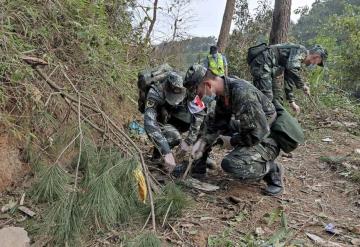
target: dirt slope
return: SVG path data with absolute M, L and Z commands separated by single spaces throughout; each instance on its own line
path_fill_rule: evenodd
M 27 165 L 23 165 L 19 159 L 19 150 L 13 145 L 9 141 L 7 135 L 2 134 L 0 137 L 0 155 L 1 159 L 0 160 L 0 192 L 4 191 L 5 189 L 13 183 L 19 180 L 23 175 L 29 171 L 29 167 Z

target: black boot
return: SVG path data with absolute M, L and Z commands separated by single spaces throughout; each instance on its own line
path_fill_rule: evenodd
M 203 161 L 201 164 L 199 159 L 198 161 L 194 161 L 192 165 L 191 176 L 192 177 L 197 179 L 201 179 L 206 177 L 206 165 Z M 177 165 L 171 174 L 173 176 L 177 178 L 180 178 L 185 172 L 188 165 L 186 164 L 179 164 L 181 165 Z M 203 163 L 205 164 L 202 164 Z
M 263 179 L 267 184 L 268 185 L 266 189 L 265 190 L 265 194 L 272 196 L 279 195 L 283 192 L 283 175 L 284 171 L 282 166 L 278 164 L 273 161 L 270 161 L 270 168 L 269 173 L 265 175 Z
M 152 156 L 150 159 L 151 162 L 156 164 L 159 163 L 159 164 L 162 163 L 162 157 L 160 153 L 157 148 L 154 147 L 153 151 Z
M 192 177 L 197 179 L 201 179 L 206 177 L 206 167 L 207 169 L 206 159 L 200 158 L 202 159 L 197 160 L 193 162 L 192 167 L 191 175 Z

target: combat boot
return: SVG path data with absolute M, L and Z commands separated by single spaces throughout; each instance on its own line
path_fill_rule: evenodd
M 193 167 L 190 176 L 197 179 L 201 179 L 206 177 L 206 166 L 200 166 L 202 165 Z M 187 166 L 187 164 L 179 164 L 181 165 L 177 165 L 172 172 L 171 175 L 177 178 L 179 178 L 185 173 Z
M 197 179 L 201 179 L 206 177 L 207 167 L 207 161 L 206 163 L 207 158 L 206 156 L 194 161 L 193 160 L 191 175 L 192 177 Z
M 160 153 L 157 148 L 154 147 L 153 150 L 152 157 L 151 155 L 150 161 L 154 164 L 161 164 L 162 162 L 162 157 Z
M 273 161 L 270 161 L 270 168 L 269 173 L 265 175 L 263 179 L 267 183 L 267 187 L 265 190 L 265 194 L 272 196 L 279 195 L 283 192 L 283 175 L 284 171 L 282 165 L 278 164 Z

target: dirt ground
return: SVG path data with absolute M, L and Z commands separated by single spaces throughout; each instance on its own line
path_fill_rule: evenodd
M 4 191 L 6 188 L 14 183 L 25 174 L 29 172 L 30 168 L 28 165 L 22 163 L 19 159 L 19 150 L 15 146 L 11 144 L 7 135 L 1 133 L 0 138 L 0 158 L 1 156 L 0 163 L 0 192 Z
M 341 175 L 327 164 L 318 159 L 323 156 L 344 156 L 351 155 L 356 149 L 360 148 L 360 138 L 345 132 L 341 132 L 328 129 L 320 129 L 311 132 L 311 138 L 307 137 L 306 143 L 297 149 L 290 158 L 283 154 L 277 160 L 285 167 L 285 193 L 277 197 L 262 196 L 263 183 L 243 184 L 238 181 L 228 178 L 222 174 L 214 174 L 207 177 L 206 182 L 220 186 L 220 190 L 213 192 L 190 191 L 196 203 L 184 216 L 173 223 L 174 230 L 169 230 L 170 241 L 185 246 L 253 246 L 260 245 L 251 245 L 251 241 L 246 239 L 268 239 L 282 228 L 279 212 L 283 212 L 283 216 L 286 220 L 291 233 L 280 241 L 287 244 L 284 246 L 316 246 L 313 241 L 308 238 L 305 233 L 314 234 L 326 240 L 332 241 L 319 246 L 356 246 L 360 246 L 360 184 L 351 182 Z M 325 226 L 331 222 L 335 227 L 336 235 L 325 232 Z M 328 136 L 333 140 L 330 144 L 321 140 Z M 238 204 L 228 200 L 230 196 L 238 198 Z M 246 245 L 240 245 L 241 241 Z
M 344 130 L 319 127 L 305 132 L 308 140 L 293 153 L 291 158 L 281 153 L 277 161 L 285 167 L 285 193 L 277 197 L 263 196 L 262 191 L 265 186 L 263 182 L 247 184 L 243 184 L 223 174 L 220 168 L 210 172 L 208 177 L 204 181 L 221 187 L 215 192 L 205 192 L 190 188 L 186 189 L 187 194 L 193 198 L 194 203 L 189 207 L 181 218 L 173 219 L 168 219 L 168 223 L 164 228 L 158 227 L 158 234 L 162 239 L 165 246 L 213 247 L 250 246 L 360 246 L 360 183 L 351 182 L 347 173 L 319 160 L 323 156 L 349 156 L 354 155 L 354 151 L 360 148 L 360 138 Z M 27 176 L 23 181 L 1 193 L 1 206 L 12 200 L 19 200 L 24 191 L 28 190 L 31 183 L 31 177 Z M 6 225 L 22 225 L 30 233 L 37 229 L 26 228 L 28 218 L 20 214 L 13 215 L 8 214 L 0 214 L 0 228 Z M 328 242 L 317 245 L 305 234 L 313 234 Z M 282 245 L 263 245 L 268 239 L 277 237 L 281 239 Z M 336 235 L 325 232 L 325 226 L 330 223 L 334 224 Z M 219 165 L 224 151 L 214 150 L 214 156 Z M 26 205 L 30 200 L 26 198 L 24 204 L 37 211 L 37 205 Z M 99 243 L 91 246 L 119 246 Z M 328 137 L 333 141 L 328 143 L 321 140 Z M 235 197 L 237 202 L 230 201 L 229 196 Z M 352 166 L 359 170 L 360 162 Z M 285 224 L 288 228 L 285 235 L 283 231 Z

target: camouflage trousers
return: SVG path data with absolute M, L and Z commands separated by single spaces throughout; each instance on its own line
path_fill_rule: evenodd
M 179 130 L 172 125 L 170 124 L 165 124 L 160 128 L 161 130 L 161 132 L 166 139 L 170 147 L 172 148 L 180 144 L 181 140 L 181 134 Z
M 280 68 L 275 65 L 276 61 L 275 55 L 273 54 L 272 50 L 266 50 L 260 54 L 251 62 L 250 67 L 250 71 L 253 77 L 253 82 L 254 86 L 260 90 L 264 94 L 273 102 L 277 102 L 282 105 L 283 101 L 284 90 L 283 75 L 284 69 Z
M 167 142 L 171 149 L 179 145 L 182 139 L 181 134 L 183 132 L 185 132 L 186 128 L 185 126 L 177 126 L 178 128 L 171 124 L 165 124 L 160 127 L 161 133 L 165 138 Z M 161 154 L 158 148 L 154 147 L 153 153 L 152 156 L 153 159 L 157 159 L 161 157 Z
M 261 179 L 268 173 L 270 168 L 269 161 L 275 160 L 278 155 L 280 150 L 278 146 L 275 141 L 271 138 L 266 138 L 264 141 L 257 145 L 251 147 L 247 147 L 241 146 L 237 147 L 224 157 L 221 163 L 221 166 L 224 171 L 241 180 L 248 181 L 252 181 Z

